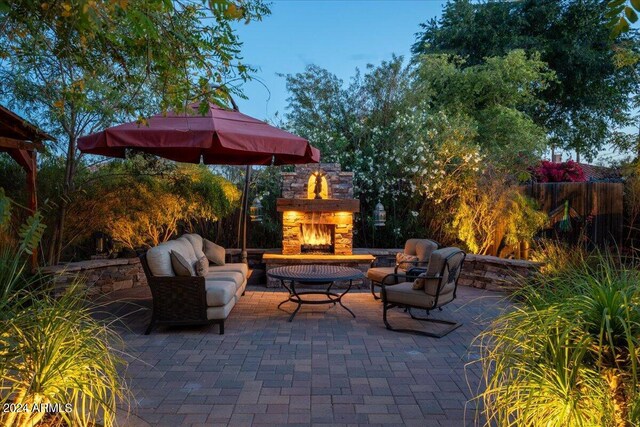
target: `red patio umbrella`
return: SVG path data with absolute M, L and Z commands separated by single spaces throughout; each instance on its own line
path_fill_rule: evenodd
M 204 115 L 198 112 L 199 104 L 193 104 L 188 107 L 190 113 L 171 113 L 153 116 L 144 124 L 132 122 L 108 128 L 102 131 L 79 138 L 78 147 L 83 153 L 124 158 L 127 149 L 137 150 L 180 162 L 226 165 L 248 165 L 243 192 L 241 219 L 242 223 L 242 258 L 246 263 L 246 216 L 248 201 L 248 186 L 251 169 L 249 165 L 271 165 L 315 163 L 319 162 L 320 152 L 305 139 L 241 113 L 236 109 L 230 110 L 211 104 Z
M 157 155 L 164 158 L 180 162 L 228 165 L 255 165 L 317 163 L 320 155 L 319 150 L 311 146 L 307 140 L 234 110 L 228 110 L 211 104 L 205 115 L 198 114 L 198 104 L 189 105 L 192 114 L 179 114 L 171 113 L 153 116 L 144 124 L 133 122 L 112 127 L 96 133 L 79 138 L 78 147 L 84 153 L 124 158 L 126 149 L 134 149 Z

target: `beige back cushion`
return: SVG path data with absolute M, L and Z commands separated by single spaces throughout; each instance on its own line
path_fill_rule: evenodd
M 163 243 L 148 250 L 146 256 L 148 265 L 151 272 L 154 276 L 175 276 L 172 266 L 170 255 L 171 250 L 179 251 L 180 244 L 176 244 L 174 239 Z
M 198 261 L 198 257 L 197 257 L 194 249 L 190 241 L 184 237 L 179 238 L 174 241 L 180 246 L 178 252 L 189 262 L 193 265 Z
M 151 273 L 155 276 L 175 276 L 172 266 L 170 254 L 171 251 L 175 251 L 184 257 L 191 265 L 195 264 L 197 260 L 194 249 L 189 240 L 181 237 L 181 238 L 164 242 L 157 246 L 152 248 L 147 251 L 147 262 Z
M 192 234 L 185 234 L 181 236 L 190 242 L 194 250 L 197 260 L 201 259 L 205 255 L 203 251 L 203 238 L 199 235 L 194 233 Z
M 419 262 L 428 262 L 433 252 L 438 249 L 438 244 L 432 240 L 426 239 L 421 239 L 416 242 L 415 248 L 417 257 Z
M 405 244 L 404 254 L 408 255 L 417 256 L 419 262 L 428 262 L 430 258 L 432 252 L 438 248 L 438 244 L 430 239 L 421 239 L 413 238 L 407 240 Z
M 438 275 L 442 272 L 443 276 L 440 278 L 429 278 L 425 279 L 425 284 L 424 289 L 427 294 L 435 297 L 437 293 L 438 287 L 441 281 L 443 287 L 440 293 L 440 297 L 438 303 L 439 305 L 447 302 L 453 299 L 453 291 L 455 288 L 455 281 L 460 273 L 461 265 L 465 255 L 460 249 L 453 247 L 449 247 L 436 250 L 432 252 L 427 271 L 427 276 L 433 276 Z M 447 261 L 447 257 L 452 256 L 449 260 L 449 268 L 443 268 Z

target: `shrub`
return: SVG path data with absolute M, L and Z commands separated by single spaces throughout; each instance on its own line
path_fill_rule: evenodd
M 597 252 L 563 259 L 574 263 L 541 274 L 534 282 L 527 283 L 516 296 L 518 302 L 513 310 L 498 317 L 487 330 L 479 336 L 482 358 L 483 373 L 486 389 L 480 396 L 484 403 L 486 425 L 607 426 L 632 426 L 640 422 L 639 352 L 640 336 L 640 272 L 636 261 L 623 260 L 611 254 Z
M 586 180 L 583 170 L 579 163 L 577 163 L 571 160 L 561 163 L 556 163 L 542 160 L 540 164 L 531 170 L 532 174 L 537 182 L 545 183 L 564 182 L 585 182 Z
M 0 239 L 0 352 L 0 403 L 29 405 L 30 412 L 3 412 L 0 416 L 0 425 L 11 427 L 34 426 L 41 422 L 47 413 L 33 410 L 33 405 L 62 405 L 56 415 L 70 426 L 94 426 L 98 416 L 105 427 L 114 425 L 116 405 L 127 394 L 125 386 L 118 373 L 118 368 L 125 363 L 115 349 L 122 344 L 115 332 L 92 318 L 79 282 L 73 284 L 58 298 L 52 298 L 46 290 L 52 285 L 52 277 L 35 277 L 27 269 L 27 256 L 35 250 L 43 232 L 40 214 L 35 214 L 19 230 L 19 239 Z M 0 233 L 10 234 L 7 224 L 11 213 L 11 204 L 0 190 Z
M 88 238 L 93 231 L 107 232 L 119 246 L 134 248 L 154 246 L 169 239 L 182 229 L 198 231 L 203 228 L 203 223 L 216 221 L 232 212 L 239 204 L 240 192 L 233 184 L 221 177 L 213 174 L 206 166 L 176 164 L 140 156 L 122 161 L 114 161 L 94 172 L 84 186 L 85 190 L 78 196 L 71 207 L 67 226 L 67 230 L 77 230 L 79 240 Z M 67 241 L 72 241 L 73 235 L 67 235 Z

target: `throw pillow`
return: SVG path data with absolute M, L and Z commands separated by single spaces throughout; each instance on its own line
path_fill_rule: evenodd
M 226 253 L 224 248 L 212 242 L 207 239 L 204 239 L 204 253 L 210 262 L 216 265 L 220 266 L 225 265 L 225 257 Z
M 402 253 L 398 253 L 396 256 L 396 264 L 397 262 L 399 268 L 402 269 L 407 270 L 417 265 L 415 262 L 419 261 L 417 256 L 409 255 Z
M 414 280 L 412 288 L 415 290 L 421 290 L 425 288 L 426 280 L 425 278 L 427 274 L 426 273 L 422 273 Z
M 178 276 L 195 276 L 195 271 L 192 265 L 179 253 L 175 251 L 171 251 L 170 254 L 171 262 L 174 272 Z
M 209 267 L 209 261 L 207 257 L 205 256 L 201 256 L 203 257 L 199 258 L 195 265 L 195 267 L 196 275 L 199 276 L 204 277 L 208 273 Z

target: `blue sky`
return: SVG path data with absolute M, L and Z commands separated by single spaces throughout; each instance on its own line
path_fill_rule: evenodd
M 259 69 L 254 75 L 260 82 L 254 81 L 244 84 L 244 92 L 248 100 L 238 99 L 240 111 L 260 119 L 273 119 L 277 111 L 281 116 L 285 113 L 287 93 L 284 79 L 276 73 L 291 74 L 303 71 L 307 64 L 317 64 L 346 81 L 353 75 L 356 67 L 364 68 L 368 63 L 377 64 L 395 54 L 408 57 L 420 23 L 434 17 L 440 17 L 444 0 L 274 0 L 271 5 L 271 15 L 260 21 L 238 27 L 239 39 L 245 43 L 242 50 L 244 62 Z

